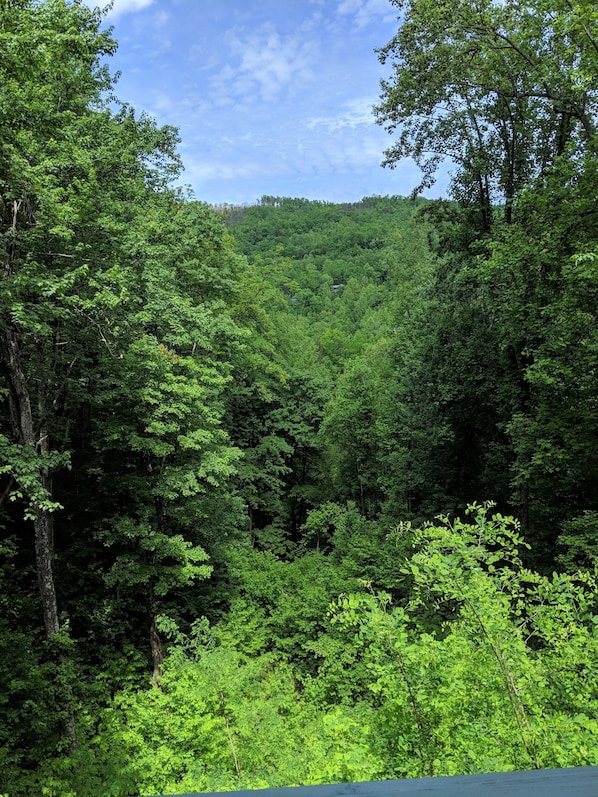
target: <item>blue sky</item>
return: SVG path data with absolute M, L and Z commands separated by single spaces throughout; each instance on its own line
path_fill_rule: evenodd
M 373 48 L 384 46 L 397 30 L 397 9 L 386 0 L 117 0 L 107 22 L 112 25 L 120 46 L 111 68 L 122 72 L 117 88 L 119 98 L 152 115 L 160 123 L 178 126 L 185 171 L 182 182 L 192 187 L 198 199 L 211 203 L 253 203 L 264 194 L 343 202 L 374 194 L 409 194 L 418 181 L 418 169 L 408 161 L 391 170 L 380 167 L 384 149 L 393 141 L 373 120 L 371 109 L 378 99 L 380 78 L 388 75 L 389 67 L 380 65 Z M 438 196 L 445 186 L 439 183 L 428 195 Z

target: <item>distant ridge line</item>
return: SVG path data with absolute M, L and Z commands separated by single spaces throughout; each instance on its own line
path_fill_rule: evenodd
M 232 202 L 209 203 L 209 207 L 216 212 L 223 213 L 227 213 L 261 207 L 281 207 L 286 204 L 294 203 L 299 204 L 310 204 L 326 206 L 358 207 L 369 201 L 384 200 L 388 201 L 399 200 L 417 202 L 427 201 L 420 197 L 414 199 L 408 196 L 396 195 L 382 195 L 372 194 L 355 201 L 343 201 L 335 202 L 330 200 L 310 199 L 302 197 L 297 197 L 275 196 L 265 195 L 253 202 L 236 203 Z

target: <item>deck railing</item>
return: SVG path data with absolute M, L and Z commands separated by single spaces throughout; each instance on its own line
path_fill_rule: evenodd
M 472 775 L 384 781 L 276 788 L 253 791 L 240 791 L 227 793 L 236 797 L 527 797 L 598 797 L 598 766 Z M 226 793 L 210 793 L 209 797 L 223 797 Z M 198 797 L 197 793 L 175 796 L 180 797 Z M 208 797 L 206 792 L 201 797 Z

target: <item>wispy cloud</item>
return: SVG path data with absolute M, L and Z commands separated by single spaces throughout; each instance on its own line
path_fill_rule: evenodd
M 305 125 L 311 130 L 318 128 L 323 128 L 330 132 L 336 132 L 344 128 L 349 128 L 354 129 L 362 125 L 372 125 L 373 121 L 372 112 L 372 107 L 376 99 L 370 98 L 355 98 L 344 103 L 343 109 L 345 109 L 342 113 L 332 116 L 322 116 L 309 118 Z
M 298 148 L 298 153 L 297 166 L 299 171 L 329 176 L 370 171 L 376 168 L 380 162 L 383 148 L 378 130 L 372 129 L 345 129 L 341 135 L 334 131 L 314 131 L 303 136 Z
M 154 0 L 114 0 L 113 6 L 109 13 L 109 17 L 112 18 L 129 12 L 138 11 L 153 4 Z M 87 4 L 91 6 L 98 5 L 92 0 L 88 0 Z
M 213 80 L 214 89 L 219 93 L 231 94 L 239 99 L 259 97 L 263 102 L 272 102 L 286 89 L 295 85 L 302 85 L 313 78 L 314 43 L 302 36 L 282 35 L 276 30 L 269 27 L 244 37 L 233 31 L 229 34 L 229 43 L 231 59 Z
M 123 73 L 118 94 L 124 99 L 156 116 L 159 123 L 179 126 L 182 139 L 181 153 L 186 169 L 181 182 L 193 184 L 199 198 L 210 201 L 252 201 L 264 194 L 343 200 L 375 193 L 409 192 L 417 180 L 402 164 L 393 173 L 380 168 L 384 149 L 391 144 L 387 134 L 374 123 L 372 112 L 382 71 L 373 49 L 386 43 L 397 27 L 396 7 L 386 0 L 307 0 L 286 3 L 262 0 L 117 0 L 115 31 L 122 44 L 114 63 Z M 83 0 L 92 4 L 106 0 Z
M 396 18 L 397 14 L 396 10 L 390 8 L 388 0 L 341 0 L 337 7 L 337 13 L 341 15 L 353 17 L 357 27 L 362 28 L 375 21 L 383 20 L 388 21 Z
M 253 162 L 237 163 L 233 163 L 221 161 L 210 161 L 188 158 L 185 163 L 186 169 L 186 176 L 193 181 L 201 182 L 215 180 L 225 181 L 252 178 L 264 173 L 263 172 L 263 167 Z

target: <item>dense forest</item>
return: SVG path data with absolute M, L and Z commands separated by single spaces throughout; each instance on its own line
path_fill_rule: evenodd
M 389 70 L 375 115 L 394 137 L 385 164 L 414 157 L 427 187 L 445 158 L 453 163 L 450 199 L 375 197 L 344 205 L 265 195 L 253 206 L 211 208 L 175 185 L 181 169 L 177 133 L 117 100 L 108 61 L 116 46 L 102 13 L 71 0 L 6 0 L 0 4 L 0 402 L 0 793 L 13 797 L 116 797 L 598 764 L 598 10 L 590 0 L 534 0 L 528 2 L 393 0 L 401 26 L 377 55 Z

